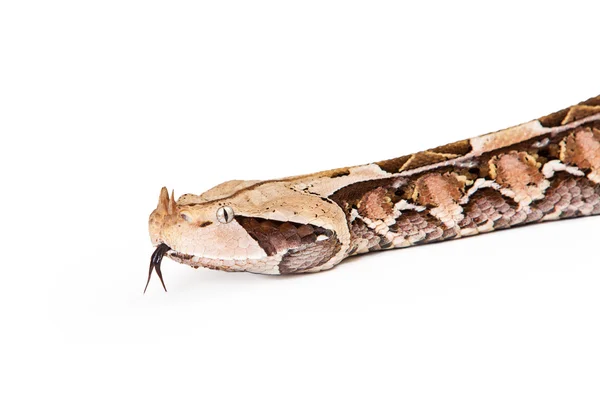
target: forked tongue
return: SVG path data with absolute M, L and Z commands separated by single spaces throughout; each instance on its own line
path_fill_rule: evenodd
M 153 272 L 155 269 L 157 274 L 166 293 L 167 290 L 163 280 L 161 269 L 161 264 L 163 257 L 168 250 L 170 250 L 170 247 L 163 243 L 157 247 L 153 254 L 152 253 L 150 264 L 148 278 L 146 286 L 143 293 L 145 293 L 149 284 Z

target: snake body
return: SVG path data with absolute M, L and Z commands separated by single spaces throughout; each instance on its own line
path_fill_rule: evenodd
M 284 274 L 314 272 L 330 269 L 349 256 L 380 250 L 404 247 L 458 238 L 526 224 L 600 214 L 600 95 L 571 107 L 518 126 L 394 159 L 363 165 L 274 180 L 258 181 L 228 181 L 200 195 L 186 194 L 177 200 L 162 188 L 157 208 L 150 215 L 149 228 L 152 242 L 161 252 L 153 263 L 159 270 L 162 255 L 196 268 L 203 267 L 228 271 L 245 271 L 264 274 Z

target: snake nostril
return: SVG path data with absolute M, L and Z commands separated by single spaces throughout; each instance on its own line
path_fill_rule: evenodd
M 186 222 L 190 222 L 192 221 L 192 217 L 189 213 L 185 212 L 181 212 L 183 213 L 180 213 L 181 218 L 185 220 Z

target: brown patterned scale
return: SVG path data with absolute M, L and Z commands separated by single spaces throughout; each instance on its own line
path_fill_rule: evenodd
M 307 175 L 267 181 L 228 181 L 200 195 L 186 194 L 177 200 L 163 188 L 156 210 L 151 214 L 149 224 L 152 243 L 157 247 L 150 272 L 155 268 L 159 271 L 162 254 L 188 265 L 231 271 L 244 271 L 267 274 L 282 274 L 318 271 L 331 268 L 348 256 L 372 251 L 403 247 L 462 237 L 537 222 L 600 214 L 600 95 L 566 109 L 515 127 L 390 160 Z

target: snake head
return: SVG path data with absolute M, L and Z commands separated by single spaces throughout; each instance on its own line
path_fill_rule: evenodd
M 162 188 L 157 207 L 150 216 L 149 223 L 149 230 L 152 243 L 156 246 L 165 244 L 171 249 L 166 255 L 174 260 L 197 267 L 201 266 L 232 271 L 243 270 L 242 266 L 264 259 L 265 253 L 238 222 L 235 212 L 228 201 L 210 201 L 208 196 L 184 195 L 176 202 L 173 196 L 169 197 L 167 189 Z
M 276 274 L 315 270 L 329 262 L 341 252 L 342 246 L 338 227 L 334 221 L 339 221 L 342 211 L 336 206 L 316 196 L 297 192 L 282 181 L 228 181 L 200 195 L 185 194 L 176 201 L 172 193 L 170 197 L 166 188 L 161 190 L 157 207 L 150 216 L 149 228 L 152 244 L 157 247 L 165 245 L 170 249 L 164 254 L 175 261 L 197 267 L 204 267 L 229 271 L 246 271 L 267 274 Z

